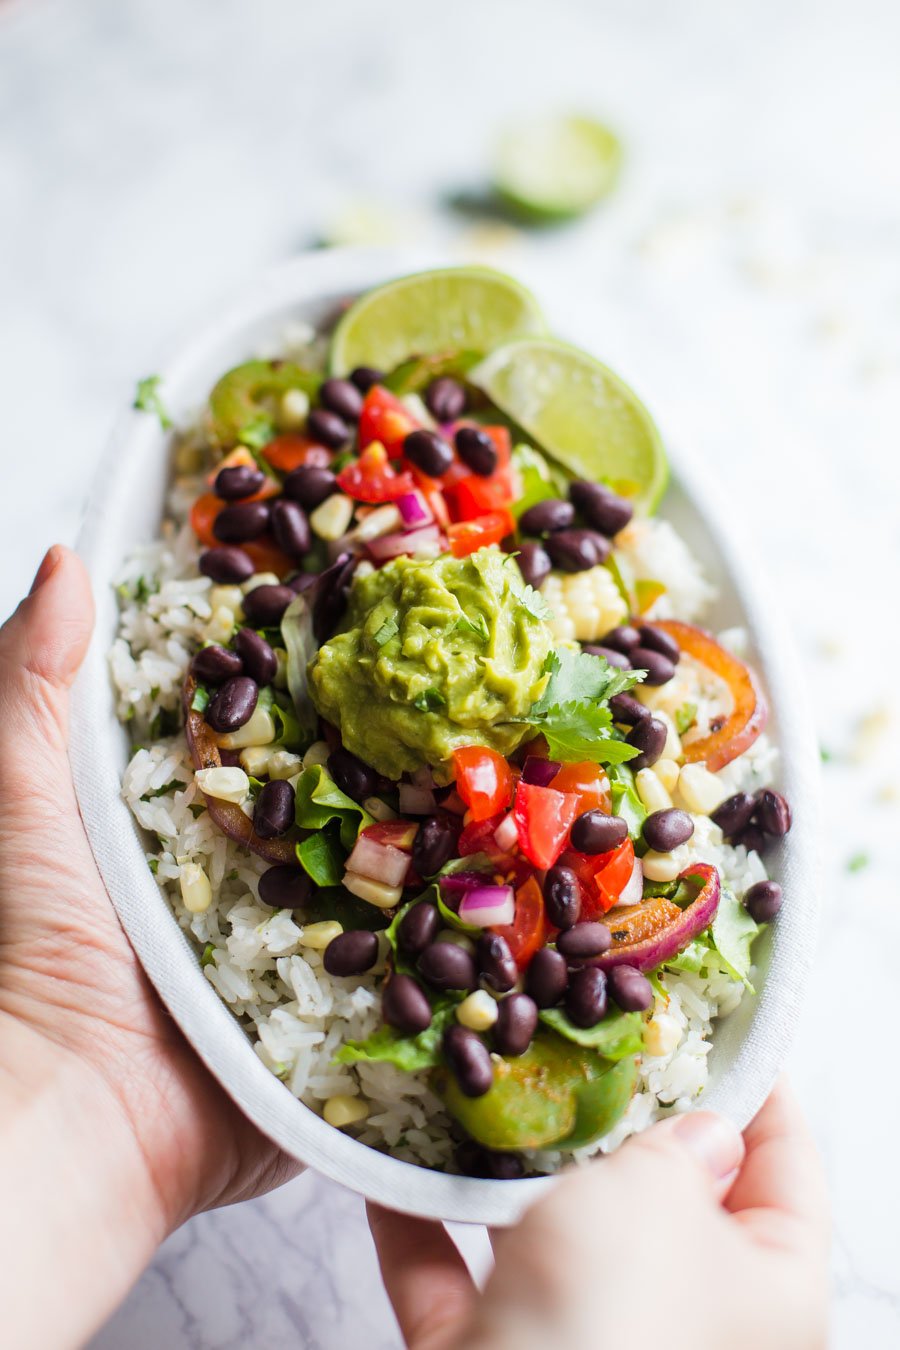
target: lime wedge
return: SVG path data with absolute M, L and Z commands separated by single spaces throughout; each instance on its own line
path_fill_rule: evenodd
M 580 116 L 568 116 L 525 123 L 507 133 L 499 145 L 495 167 L 495 186 L 500 195 L 516 210 L 532 219 L 549 220 L 570 218 L 584 213 L 610 190 L 617 176 L 621 154 L 619 142 L 615 135 L 599 122 Z
M 649 414 L 629 388 L 613 372 L 581 350 L 552 338 L 528 337 L 498 348 L 469 373 L 470 382 L 480 388 L 551 457 L 575 476 L 605 482 L 647 514 L 658 504 L 668 480 L 668 468 L 661 438 Z
M 334 332 L 328 361 L 332 374 L 343 375 L 360 365 L 390 370 L 411 356 L 466 349 L 484 353 L 516 336 L 547 331 L 536 299 L 514 279 L 488 268 L 468 266 L 423 272 L 392 281 L 363 295 L 345 314 Z

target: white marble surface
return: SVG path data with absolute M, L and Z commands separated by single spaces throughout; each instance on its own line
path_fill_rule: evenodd
M 894 947 L 900 929 L 896 858 L 900 749 L 896 695 L 900 386 L 900 89 L 896 77 L 900 12 L 890 0 L 722 5 L 713 0 L 491 4 L 340 1 L 320 7 L 291 0 L 0 0 L 0 388 L 3 400 L 0 615 L 14 605 L 51 537 L 73 537 L 85 488 L 113 413 L 168 339 L 231 286 L 325 233 L 342 234 L 365 231 L 479 248 L 508 267 L 537 257 L 573 312 L 573 326 L 641 390 L 672 436 L 708 455 L 779 588 L 805 658 L 827 763 L 823 855 L 826 877 L 820 962 L 791 1066 L 827 1163 L 836 1222 L 833 1345 L 884 1348 L 900 1341 L 900 1292 L 894 1214 L 897 1208 Z M 223 1350 L 227 1347 L 398 1345 L 357 1199 L 307 1176 L 270 1198 L 197 1219 L 172 1238 L 95 1344 L 103 1350 Z M 447 192 L 481 185 L 491 131 L 506 117 L 553 104 L 595 108 L 621 129 L 628 159 L 619 193 L 590 220 L 563 232 L 527 237 L 440 208 Z

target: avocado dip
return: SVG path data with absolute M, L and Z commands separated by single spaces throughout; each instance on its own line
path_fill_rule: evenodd
M 508 756 L 533 730 L 514 719 L 522 718 L 546 688 L 545 664 L 554 642 L 539 597 L 525 585 L 513 561 L 496 549 L 484 548 L 462 559 L 447 554 L 435 559 L 396 558 L 378 571 L 354 580 L 342 630 L 322 646 L 308 668 L 310 695 L 319 714 L 338 728 L 345 747 L 390 780 L 429 764 L 439 780 L 451 781 L 450 756 L 457 747 L 480 744 Z

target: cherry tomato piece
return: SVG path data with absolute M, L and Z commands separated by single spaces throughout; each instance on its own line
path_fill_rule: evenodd
M 512 924 L 495 927 L 492 931 L 505 939 L 518 968 L 522 970 L 526 968 L 534 955 L 545 943 L 549 935 L 550 929 L 545 913 L 543 896 L 536 878 L 532 875 L 516 890 L 514 919 Z
M 309 465 L 315 467 L 329 467 L 333 457 L 333 452 L 319 443 L 299 433 L 288 432 L 276 437 L 262 449 L 261 454 L 271 466 L 280 472 L 286 474 L 303 465 Z
M 373 385 L 366 395 L 358 425 L 358 444 L 361 450 L 373 442 L 379 442 L 387 451 L 390 458 L 398 458 L 402 455 L 403 443 L 407 435 L 419 428 L 419 424 L 400 400 L 381 385 Z
M 608 778 L 603 768 L 592 762 L 572 762 L 563 764 L 549 786 L 560 792 L 575 793 L 579 798 L 578 814 L 594 809 L 598 809 L 609 815 L 611 811 L 611 796 Z
M 515 523 L 508 510 L 490 512 L 473 520 L 451 524 L 447 530 L 451 551 L 455 557 L 465 557 L 483 547 L 498 543 L 514 532 Z
M 398 473 L 390 464 L 387 449 L 379 442 L 372 442 L 362 452 L 358 459 L 346 465 L 337 476 L 338 486 L 348 495 L 358 501 L 373 504 L 387 502 L 414 490 L 414 482 L 409 472 Z
M 520 781 L 517 786 L 513 810 L 518 831 L 519 845 L 522 852 L 537 868 L 546 869 L 555 863 L 565 847 L 571 826 L 578 812 L 578 797 L 573 793 L 561 793 L 552 788 L 542 787 Z
M 468 808 L 472 822 L 479 822 L 493 817 L 509 804 L 512 794 L 513 780 L 510 768 L 504 756 L 486 747 L 474 745 L 460 748 L 453 752 L 453 759 L 457 791 Z

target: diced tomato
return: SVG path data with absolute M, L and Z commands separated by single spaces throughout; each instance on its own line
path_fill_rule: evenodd
M 346 465 L 337 476 L 337 482 L 341 489 L 355 500 L 372 504 L 387 502 L 414 490 L 415 485 L 410 474 L 405 472 L 399 473 L 391 466 L 386 448 L 379 442 L 372 442 L 362 452 L 358 459 Z
M 206 493 L 198 497 L 191 507 L 190 516 L 191 526 L 200 543 L 207 547 L 216 547 L 219 543 L 213 532 L 213 525 L 216 518 L 225 505 L 224 501 L 212 493 Z
M 296 571 L 297 567 L 296 561 L 283 552 L 267 535 L 239 546 L 252 559 L 256 572 L 271 572 L 282 578 Z
M 404 459 L 403 466 L 404 470 L 409 472 L 417 487 L 422 493 L 433 514 L 435 520 L 443 529 L 451 522 L 448 507 L 442 489 L 441 481 L 426 474 L 419 468 Z
M 581 920 L 596 920 L 614 907 L 630 879 L 633 870 L 635 858 L 633 844 L 629 838 L 615 849 L 602 855 L 588 855 L 569 850 L 565 852 L 561 860 L 564 865 L 574 871 L 582 886 Z
M 223 469 L 237 467 L 244 467 L 256 470 L 259 466 L 248 449 L 243 446 L 238 446 L 231 451 L 218 463 L 216 467 L 207 477 L 207 482 L 212 488 L 218 475 Z M 240 500 L 245 501 L 253 501 L 264 500 L 281 494 L 281 486 L 274 476 L 266 475 L 263 486 L 254 494 Z
M 251 558 L 256 572 L 271 572 L 283 577 L 296 570 L 296 563 L 267 536 L 240 544 L 240 548 Z M 222 544 L 213 531 L 214 520 L 227 504 L 212 493 L 206 493 L 197 498 L 190 511 L 190 524 L 200 543 L 205 547 L 217 547 Z
M 470 474 L 463 478 L 450 490 L 456 515 L 461 522 L 473 519 L 488 512 L 501 510 L 509 506 L 517 496 L 517 476 L 511 464 L 498 469 L 488 477 Z
M 548 785 L 558 791 L 575 793 L 579 797 L 578 814 L 593 809 L 599 809 L 608 815 L 611 810 L 611 797 L 608 778 L 604 770 L 594 762 L 573 762 L 563 764 L 559 771 Z
M 545 943 L 549 934 L 542 892 L 536 878 L 532 875 L 516 890 L 515 916 L 512 924 L 495 927 L 492 931 L 505 939 L 518 968 L 522 970 L 526 968 L 534 955 Z
M 374 442 L 381 442 L 391 458 L 398 458 L 402 454 L 403 440 L 409 434 L 420 426 L 400 400 L 382 386 L 374 385 L 366 395 L 358 425 L 358 445 L 362 449 Z
M 315 467 L 329 467 L 333 457 L 332 451 L 315 441 L 298 433 L 288 432 L 277 437 L 266 445 L 261 451 L 262 455 L 273 468 L 283 473 L 288 473 L 303 465 L 309 465 Z
M 503 819 L 503 813 L 501 812 L 485 820 L 471 822 L 464 827 L 459 838 L 457 849 L 460 858 L 483 852 L 498 865 L 498 870 L 512 864 L 512 859 L 499 848 L 494 837 L 494 832 Z
M 418 829 L 417 822 L 399 819 L 373 823 L 365 828 L 359 833 L 375 842 L 381 844 L 387 844 L 405 851 L 410 851 Z
M 456 788 L 468 808 L 472 822 L 479 822 L 489 819 L 508 806 L 512 795 L 513 781 L 509 766 L 504 756 L 489 748 L 475 745 L 455 749 L 452 756 L 455 770 Z
M 451 524 L 447 529 L 451 551 L 455 557 L 465 557 L 479 549 L 499 542 L 514 532 L 515 522 L 508 511 L 502 510 L 480 516 L 474 520 Z
M 573 793 L 563 793 L 553 789 L 525 783 L 520 780 L 516 789 L 514 811 L 521 851 L 537 868 L 546 869 L 553 865 L 564 849 L 571 826 L 578 812 L 578 797 Z

